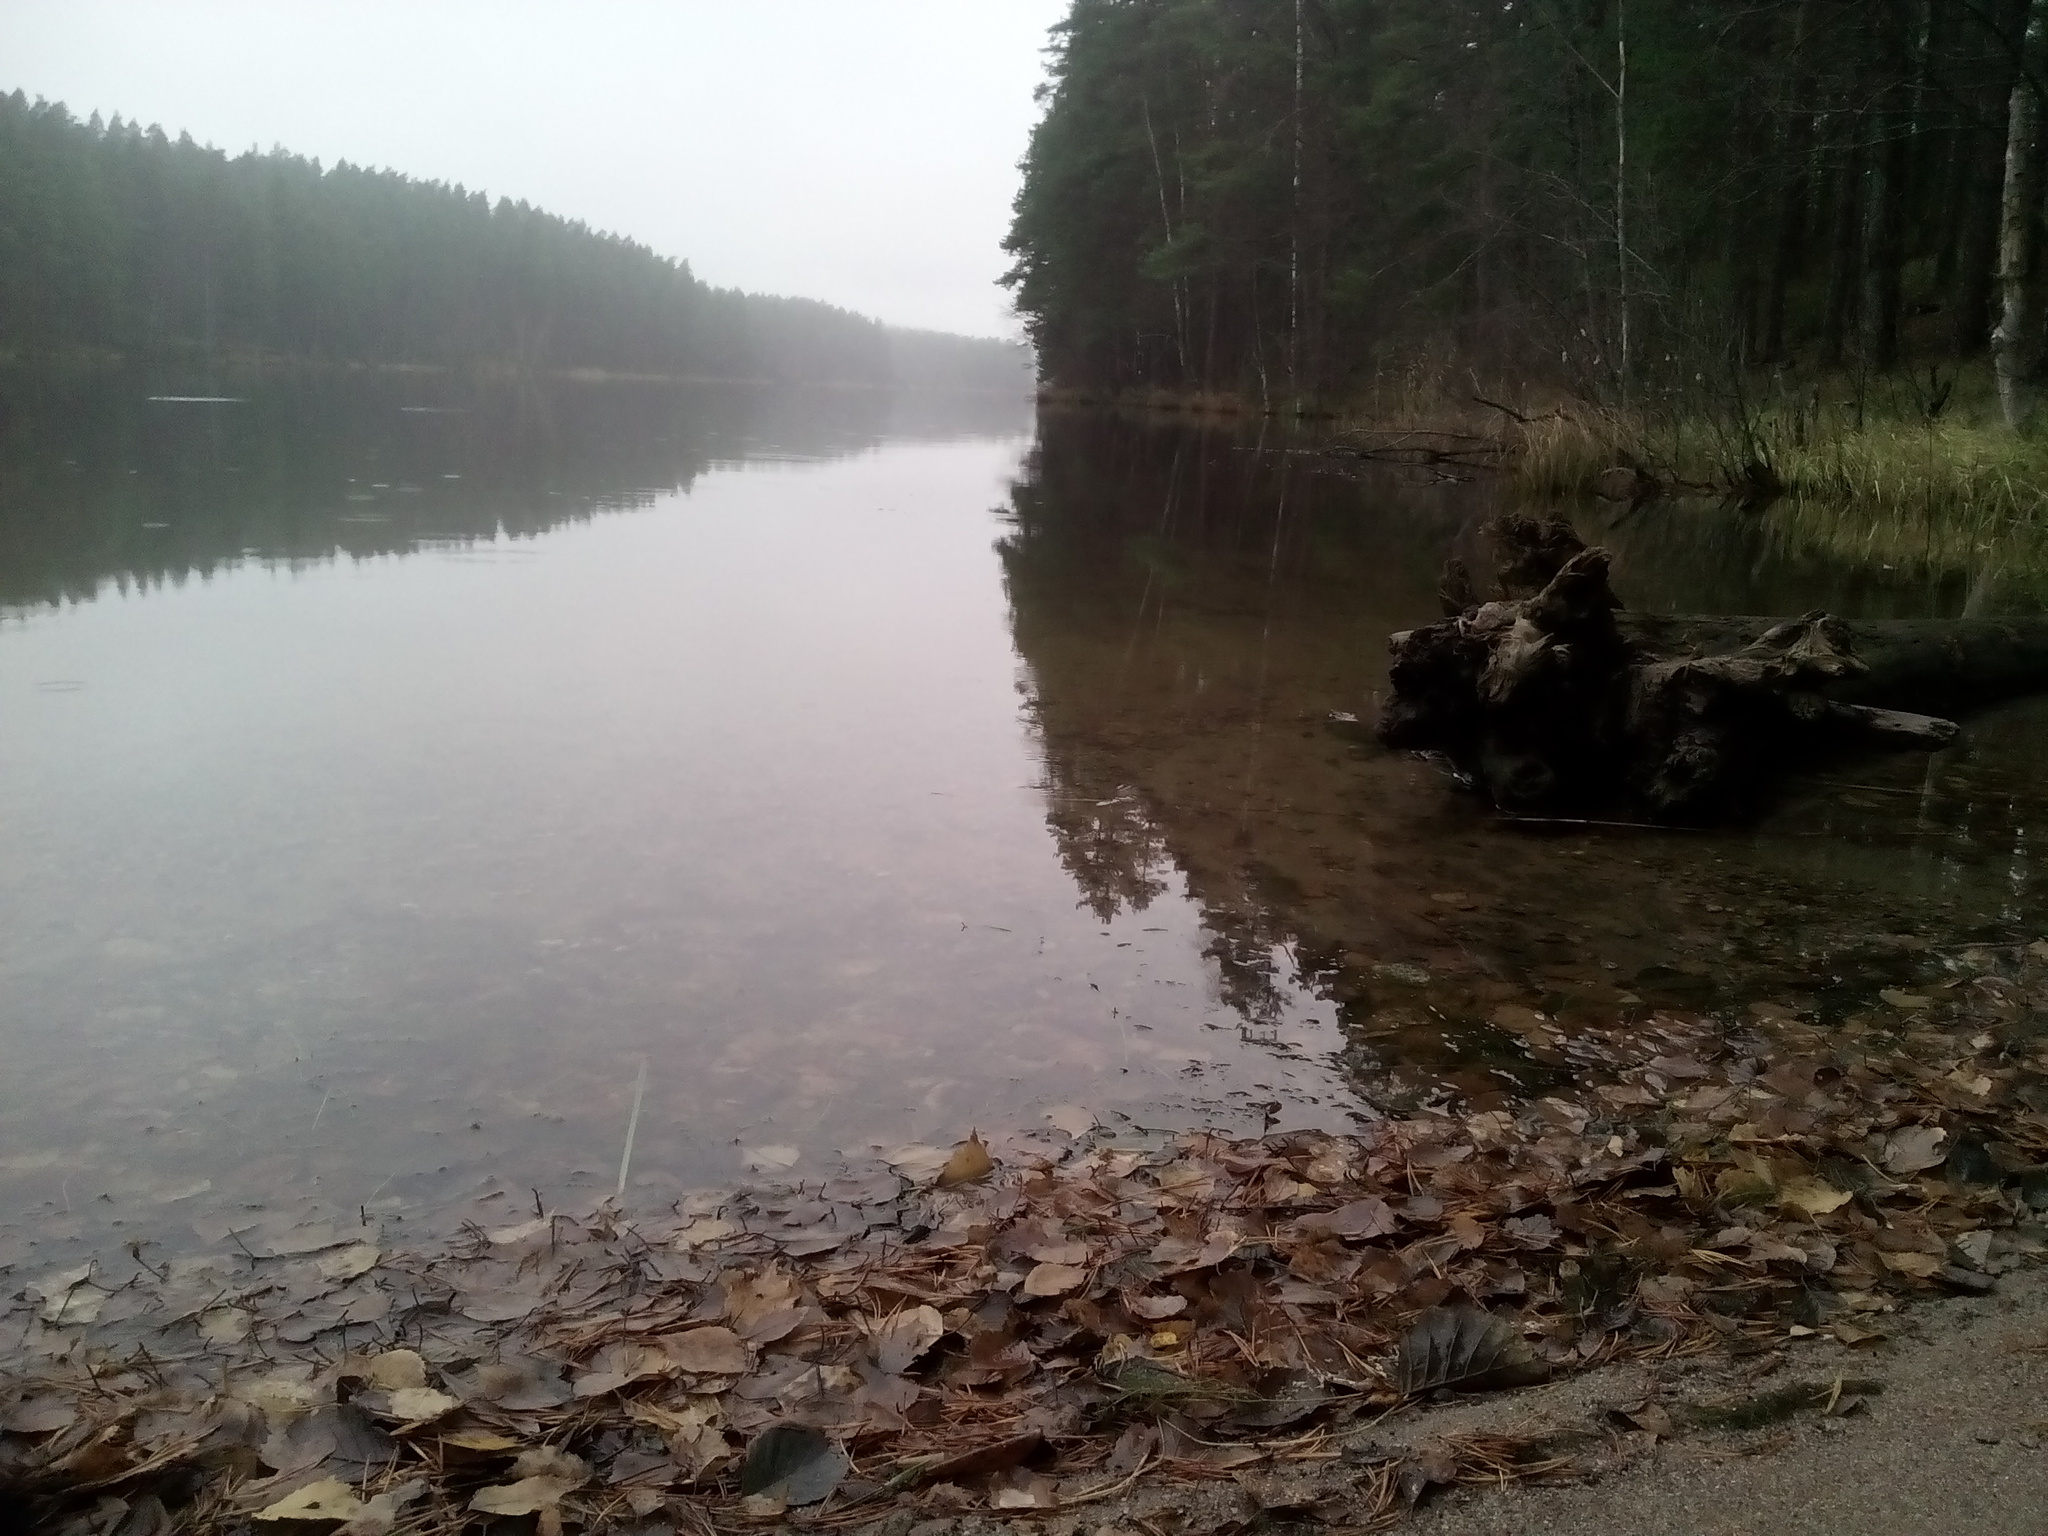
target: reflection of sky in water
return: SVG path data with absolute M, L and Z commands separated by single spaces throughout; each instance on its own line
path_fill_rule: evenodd
M 491 1179 L 558 1190 L 613 1165 L 639 1062 L 650 1076 L 634 1161 L 643 1195 L 740 1173 L 747 1147 L 798 1146 L 813 1167 L 831 1154 L 1029 1116 L 1029 1106 L 1078 1098 L 1104 1108 L 1284 1087 L 1290 1067 L 1242 1044 L 1213 997 L 1192 907 L 1169 898 L 1144 915 L 1098 924 L 1048 852 L 1039 766 L 1017 713 L 1016 666 L 992 544 L 1018 441 L 894 445 L 850 459 L 715 470 L 643 511 L 407 556 L 285 569 L 238 563 L 202 581 L 18 615 L 0 633 L 0 687 L 11 725 L 0 745 L 0 997 L 9 1067 L 0 1094 L 0 1185 L 8 1218 L 34 1217 L 47 1237 L 119 1221 L 124 1235 L 184 1222 L 152 1205 L 213 1181 L 194 1201 L 440 1199 Z
M 648 1064 L 632 1198 L 645 1203 L 798 1152 L 800 1175 L 845 1154 L 1017 1123 L 1068 1100 L 1150 1121 L 1340 1121 L 1359 1101 L 1405 1103 L 1554 1081 L 1482 1022 L 1505 1000 L 1597 1025 L 1658 1005 L 1780 998 L 1839 1012 L 1925 954 L 1892 941 L 2012 936 L 2037 919 L 2031 774 L 2048 711 L 2025 703 L 1983 716 L 1955 752 L 1830 768 L 1751 831 L 1520 834 L 1485 825 L 1426 768 L 1333 739 L 1325 715 L 1369 706 L 1389 631 L 1431 616 L 1437 564 L 1488 493 L 1295 475 L 1283 498 L 1268 457 L 1127 430 L 1091 438 L 1049 417 L 1044 448 L 1012 496 L 1025 443 L 1011 418 L 894 427 L 864 406 L 853 422 L 751 418 L 556 445 L 528 462 L 512 439 L 469 442 L 458 483 L 362 526 L 346 485 L 402 452 L 376 434 L 335 448 L 302 421 L 261 496 L 206 474 L 58 485 L 29 534 L 0 525 L 21 588 L 100 596 L 0 619 L 0 1251 L 213 1229 L 224 1207 L 437 1212 L 488 1188 L 584 1199 L 609 1191 L 638 1069 Z M 1755 524 L 1669 523 L 1676 560 L 1658 569 L 1654 530 L 1609 529 L 1653 606 L 1939 613 L 1958 592 L 1753 548 Z M 162 510 L 154 484 L 193 525 L 177 559 L 123 554 Z

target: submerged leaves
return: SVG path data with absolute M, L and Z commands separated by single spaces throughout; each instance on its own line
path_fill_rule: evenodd
M 341 1525 L 357 1536 L 503 1515 L 552 1531 L 633 1519 L 674 1525 L 714 1510 L 723 1525 L 823 1504 L 826 1521 L 854 1516 L 845 1443 L 863 1455 L 863 1498 L 921 1497 L 924 1509 L 1054 1510 L 1141 1471 L 1212 1478 L 1235 1468 L 1260 1510 L 1298 1508 L 1279 1471 L 1251 1473 L 1285 1438 L 1334 1433 L 1419 1393 L 1504 1387 L 1595 1361 L 1734 1342 L 1776 1348 L 1795 1338 L 1876 1339 L 1870 1318 L 1912 1294 L 1977 1290 L 2042 1246 L 2027 1223 L 2048 1199 L 2048 1049 L 1999 1023 L 1944 1032 L 1939 1003 L 1907 1014 L 1910 1034 L 1850 1051 L 1789 1007 L 1738 1026 L 1771 1031 L 1772 1052 L 1712 1021 L 1656 1015 L 1639 1056 L 1570 1096 L 1376 1122 L 1353 1135 L 1188 1136 L 1121 1146 L 1099 1131 L 1002 1161 L 977 1134 L 951 1149 L 901 1148 L 869 1173 L 689 1206 L 670 1227 L 626 1223 L 612 1210 L 478 1230 L 456 1253 L 392 1253 L 375 1233 L 308 1230 L 284 1238 L 305 1252 L 201 1271 L 66 1269 L 27 1284 L 16 1301 L 22 1352 L 0 1401 L 3 1464 L 54 1489 L 237 1466 L 252 1478 L 235 1519 Z M 1371 1461 L 1369 1525 L 1406 1493 L 1509 1464 L 1448 1441 Z M 417 1476 L 431 1513 L 401 1509 L 399 1474 Z M 1532 1009 L 1498 1021 L 1550 1037 L 1556 1023 Z M 1646 1408 L 1626 1418 L 1638 1438 L 1666 1432 Z

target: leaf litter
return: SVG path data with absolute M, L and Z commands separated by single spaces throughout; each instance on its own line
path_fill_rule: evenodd
M 1476 1113 L 1429 1106 L 1339 1136 L 1318 1131 L 1239 1138 L 1201 1132 L 1128 1144 L 1079 1113 L 1063 1147 L 970 1137 L 953 1149 L 903 1148 L 870 1173 L 691 1202 L 658 1220 L 544 1214 L 434 1250 L 409 1250 L 373 1228 L 313 1229 L 158 1266 L 97 1264 L 21 1280 L 9 1300 L 0 1405 L 0 1489 L 51 1532 L 281 1530 L 431 1536 L 518 1518 L 539 1531 L 866 1525 L 898 1509 L 922 1519 L 977 1510 L 1074 1516 L 1133 1487 L 1229 1486 L 1227 1509 L 1328 1525 L 1379 1525 L 1444 1483 L 1551 1475 L 1572 1465 L 1555 1447 L 1498 1435 L 1445 1436 L 1402 1447 L 1360 1437 L 1393 1409 L 1622 1360 L 1783 1348 L 1805 1337 L 1874 1342 L 1903 1300 L 1992 1289 L 1999 1273 L 2048 1253 L 2048 951 L 1970 951 L 1966 985 L 1932 985 L 1825 1028 L 1793 1006 L 1743 1010 L 1735 1020 L 1660 1011 L 1625 1042 L 1580 1029 L 1572 1088 Z M 1853 1411 L 1869 1383 L 1791 1394 L 1786 1410 Z M 1652 1441 L 1674 1427 L 1653 1403 L 1622 1413 L 1633 1433 Z M 1530 1009 L 1503 1026 L 1550 1028 Z

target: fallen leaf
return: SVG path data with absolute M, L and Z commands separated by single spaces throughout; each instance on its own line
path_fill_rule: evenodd
M 438 1436 L 438 1443 L 442 1446 L 483 1454 L 506 1452 L 517 1449 L 520 1442 L 503 1434 L 486 1430 L 463 1430 Z
M 47 1276 L 35 1283 L 32 1290 L 42 1298 L 41 1318 L 44 1322 L 54 1324 L 85 1324 L 95 1321 L 104 1303 L 104 1294 L 87 1284 L 95 1266 L 89 1263 Z
M 24 1435 L 48 1434 L 67 1428 L 77 1420 L 78 1405 L 66 1394 L 48 1394 L 17 1403 L 0 1413 L 0 1428 L 12 1433 Z
M 696 1219 L 687 1227 L 679 1230 L 671 1240 L 672 1245 L 678 1252 L 687 1252 L 695 1248 L 718 1242 L 739 1233 L 742 1229 L 733 1222 L 718 1217 L 704 1216 Z
M 1178 1316 L 1186 1311 L 1188 1305 L 1187 1298 L 1180 1296 L 1157 1297 L 1127 1296 L 1123 1300 L 1124 1307 L 1134 1316 L 1145 1321 L 1159 1321 Z
M 572 1381 L 574 1396 L 585 1398 L 601 1396 L 638 1381 L 671 1374 L 679 1368 L 673 1357 L 662 1348 L 644 1344 L 615 1342 L 600 1349 L 587 1363 L 587 1370 Z
M 1445 1387 L 1474 1390 L 1531 1383 L 1548 1374 L 1521 1336 L 1505 1322 L 1478 1308 L 1465 1306 L 1427 1310 L 1401 1341 L 1395 1360 L 1395 1386 L 1406 1395 Z
M 1882 1000 L 1894 1007 L 1903 1010 L 1919 1010 L 1931 1006 L 1931 999 L 1926 996 L 1889 988 L 1879 991 Z
M 930 1305 L 919 1305 L 897 1313 L 875 1327 L 871 1335 L 877 1365 L 888 1375 L 900 1375 L 935 1345 L 948 1329 L 938 1310 Z
M 940 1173 L 937 1181 L 940 1187 L 951 1187 L 979 1180 L 994 1171 L 995 1161 L 975 1132 L 968 1139 L 957 1144 Z
M 423 1388 L 427 1385 L 426 1365 L 422 1356 L 411 1349 L 397 1349 L 382 1353 L 370 1360 L 366 1377 L 373 1387 L 389 1392 L 410 1388 Z
M 1044 1118 L 1071 1137 L 1078 1138 L 1084 1136 L 1099 1123 L 1097 1116 L 1090 1110 L 1077 1105 L 1060 1105 L 1044 1111 Z
M 404 1509 L 424 1494 L 427 1486 L 423 1480 L 415 1479 L 398 1485 L 368 1500 L 357 1513 L 335 1532 L 333 1536 L 388 1536 Z
M 468 1507 L 478 1513 L 508 1516 L 539 1514 L 559 1504 L 562 1498 L 575 1489 L 579 1483 L 552 1476 L 532 1476 L 508 1484 L 487 1486 L 478 1490 L 472 1498 Z
M 1045 1263 L 1037 1264 L 1027 1275 L 1023 1283 L 1023 1292 L 1028 1296 L 1042 1298 L 1064 1295 L 1080 1287 L 1088 1278 L 1089 1270 L 1083 1267 Z
M 223 1346 L 239 1343 L 248 1337 L 252 1329 L 253 1321 L 249 1313 L 237 1307 L 222 1307 L 208 1310 L 200 1316 L 198 1323 L 200 1334 L 208 1343 Z
M 1085 1265 L 1093 1255 L 1089 1244 L 1077 1242 L 1036 1244 L 1024 1250 L 1025 1256 L 1036 1262 L 1063 1265 Z
M 1811 1217 L 1818 1217 L 1829 1213 L 1848 1203 L 1852 1197 L 1850 1193 L 1836 1189 L 1820 1180 L 1810 1176 L 1796 1176 L 1778 1187 L 1777 1194 L 1780 1204 L 1792 1207 Z
M 509 1356 L 499 1362 L 482 1362 L 451 1384 L 468 1402 L 485 1401 L 514 1412 L 532 1412 L 560 1406 L 571 1399 L 570 1387 L 561 1378 L 561 1368 L 549 1362 Z
M 310 1483 L 259 1511 L 253 1518 L 260 1521 L 322 1521 L 337 1522 L 351 1520 L 363 1510 L 363 1503 L 350 1486 L 338 1479 L 330 1477 Z
M 748 1344 L 729 1328 L 713 1325 L 665 1336 L 659 1342 L 660 1349 L 678 1370 L 697 1375 L 740 1375 L 751 1368 L 753 1356 Z
M 379 1248 L 372 1243 L 358 1243 L 328 1255 L 319 1261 L 318 1268 L 321 1274 L 330 1280 L 345 1281 L 359 1277 L 375 1267 L 381 1256 Z
M 492 1230 L 487 1235 L 489 1243 L 500 1246 L 514 1245 L 552 1229 L 555 1218 L 544 1215 L 525 1222 Z
M 1329 1212 L 1311 1213 L 1300 1218 L 1300 1225 L 1304 1230 L 1317 1229 L 1342 1238 L 1364 1239 L 1393 1233 L 1398 1225 L 1398 1219 L 1385 1200 L 1375 1196 L 1350 1203 Z
M 745 1166 L 756 1171 L 781 1171 L 792 1167 L 801 1160 L 801 1149 L 790 1145 L 777 1144 L 744 1149 L 742 1155 Z
M 1932 1277 L 1944 1267 L 1936 1255 L 1916 1252 L 1893 1253 L 1886 1252 L 1879 1255 L 1884 1266 L 1896 1272 L 1923 1279 Z
M 936 1176 L 947 1166 L 951 1155 L 946 1149 L 922 1144 L 910 1144 L 896 1149 L 885 1156 L 884 1161 L 899 1174 L 914 1181 L 920 1181 Z
M 743 1495 L 783 1501 L 788 1507 L 820 1503 L 835 1490 L 850 1468 L 847 1458 L 817 1428 L 783 1423 L 766 1429 L 749 1444 L 740 1472 L 740 1489 Z
M 425 1387 L 405 1387 L 393 1391 L 388 1395 L 392 1414 L 407 1425 L 419 1425 L 444 1417 L 462 1407 L 460 1399 L 434 1389 Z
M 1886 1139 L 1883 1163 L 1888 1172 L 1906 1174 L 1921 1171 L 1938 1165 L 1946 1160 L 1947 1152 L 1942 1143 L 1946 1140 L 1947 1132 L 1938 1126 L 1914 1125 L 1896 1131 Z

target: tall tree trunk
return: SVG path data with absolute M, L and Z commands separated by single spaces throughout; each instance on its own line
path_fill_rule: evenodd
M 1985 350 L 1990 332 L 1998 256 L 2003 166 L 2003 138 L 1985 129 L 1972 129 L 1968 138 L 1968 196 L 1957 240 L 1956 273 L 1953 294 L 1953 344 L 1958 356 L 1974 356 Z
M 2042 149 L 2042 108 L 2035 72 L 2040 62 L 2044 30 L 2048 28 L 2048 0 L 2034 0 L 2029 9 L 2023 69 L 2012 90 L 2009 104 L 1998 262 L 2001 317 L 1991 340 L 2001 408 L 2008 428 L 2023 431 L 2030 425 L 2037 399 L 2042 343 L 2041 265 L 2037 251 Z
M 1909 91 L 1910 49 L 1902 7 L 1895 2 L 1884 6 L 1878 23 L 1878 75 L 1883 100 L 1867 118 L 1878 139 L 1869 153 L 1865 192 L 1860 307 L 1861 354 L 1867 366 L 1880 370 L 1892 368 L 1898 360 L 1907 187 L 1912 148 L 1912 114 L 1905 99 Z
M 1852 142 L 1844 149 L 1834 180 L 1834 204 L 1831 211 L 1828 271 L 1822 322 L 1822 352 L 1825 363 L 1839 363 L 1855 301 L 1862 164 L 1861 148 L 1852 139 L 1858 129 L 1851 127 Z

